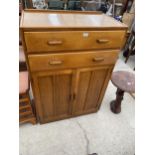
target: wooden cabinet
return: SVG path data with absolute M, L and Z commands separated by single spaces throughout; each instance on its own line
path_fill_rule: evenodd
M 40 123 L 44 123 L 89 113 L 96 112 L 100 106 L 114 66 L 123 43 L 127 29 L 126 26 L 103 14 L 96 12 L 91 13 L 87 12 L 52 11 L 45 10 L 41 11 L 27 10 L 23 12 L 20 26 L 26 59 L 31 78 L 32 87 L 34 95 L 35 105 L 38 119 Z

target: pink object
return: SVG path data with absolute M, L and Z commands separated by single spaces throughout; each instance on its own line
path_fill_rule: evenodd
M 23 47 L 21 46 L 19 46 L 19 61 L 21 62 L 25 62 L 25 55 L 23 49 Z
M 28 89 L 28 72 L 26 71 L 22 72 L 19 72 L 19 91 L 20 95 L 21 93 L 25 93 Z

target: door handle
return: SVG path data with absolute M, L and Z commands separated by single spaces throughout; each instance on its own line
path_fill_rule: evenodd
M 70 94 L 70 100 L 73 101 L 76 99 L 76 94 L 74 93 L 72 94 Z
M 76 98 L 76 95 L 77 94 L 73 93 L 73 102 Z

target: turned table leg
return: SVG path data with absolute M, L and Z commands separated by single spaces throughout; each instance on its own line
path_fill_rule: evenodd
M 124 91 L 118 88 L 117 87 L 116 95 L 116 99 L 112 101 L 111 100 L 110 107 L 112 112 L 116 114 L 120 113 L 121 111 L 121 103 L 123 99 L 124 93 Z

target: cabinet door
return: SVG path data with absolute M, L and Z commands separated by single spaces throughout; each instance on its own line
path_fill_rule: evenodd
M 37 113 L 38 117 L 39 117 L 40 123 L 45 123 L 47 122 L 65 118 L 69 117 L 71 113 L 71 103 L 70 98 L 72 89 L 73 71 L 71 70 L 65 70 L 61 71 L 57 70 L 58 71 L 38 72 L 32 73 L 33 82 L 32 84 L 34 89 L 35 101 Z
M 95 112 L 97 111 L 102 101 L 103 96 L 109 80 L 113 67 L 96 67 L 94 68 L 85 68 L 77 70 L 76 83 L 75 89 L 74 91 L 76 95 L 75 94 L 75 99 L 73 105 L 73 115 L 78 115 L 86 113 Z

